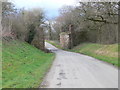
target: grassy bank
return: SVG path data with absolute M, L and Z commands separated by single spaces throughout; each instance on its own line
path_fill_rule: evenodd
M 84 54 L 90 56 L 91 56 L 97 59 L 110 63 L 116 66 L 118 66 L 118 45 L 116 44 L 106 45 L 91 43 L 82 43 L 84 44 L 79 44 L 81 45 L 77 46 L 71 50 L 71 51 Z
M 57 41 L 52 41 L 46 40 L 46 42 L 47 42 L 58 48 L 62 49 L 62 47 L 61 47 L 59 42 Z
M 0 39 L 0 90 L 2 89 L 2 41 Z
M 43 78 L 50 67 L 54 58 L 54 54 L 50 53 L 45 53 L 36 48 L 32 46 L 27 43 L 22 42 L 18 41 L 10 41 L 12 42 L 3 43 L 3 52 L 2 50 L 3 57 L 2 55 L 3 62 L 2 66 L 3 80 L 2 82 L 3 88 L 35 88 L 39 87 L 40 83 L 42 82 Z
M 70 51 L 83 54 L 94 57 L 94 58 L 107 62 L 112 64 L 116 66 L 119 66 L 120 66 L 120 65 L 118 65 L 118 44 L 105 45 L 101 44 L 91 43 L 83 43 L 79 45 L 70 50 L 67 51 Z M 60 47 L 61 49 L 60 44 L 55 43 L 57 42 L 51 41 L 46 41 L 48 42 L 55 46 L 59 48 Z

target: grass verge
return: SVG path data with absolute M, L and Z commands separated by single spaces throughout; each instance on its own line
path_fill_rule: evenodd
M 54 56 L 56 56 L 52 53 L 45 53 L 38 49 L 32 46 L 27 43 L 18 41 L 12 41 L 8 43 L 4 43 L 3 41 L 2 49 L 3 47 L 2 54 L 3 55 L 2 58 L 3 59 L 2 66 L 2 75 L 3 73 L 2 82 L 2 88 L 38 88 L 44 77 L 46 73 L 50 67 L 54 59 Z
M 62 47 L 61 47 L 59 42 L 55 41 L 44 40 L 47 42 L 60 49 L 62 49 Z
M 0 90 L 2 89 L 2 41 L 0 39 Z
M 81 44 L 75 47 L 71 50 L 69 51 L 71 51 L 83 54 L 94 57 L 94 58 L 107 62 L 112 64 L 116 66 L 119 66 L 118 61 L 118 44 L 105 45 L 101 44 L 91 43 L 85 43 Z

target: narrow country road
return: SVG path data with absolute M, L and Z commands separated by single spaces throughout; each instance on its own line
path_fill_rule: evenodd
M 44 43 L 46 44 L 46 48 L 51 49 L 56 55 L 55 61 L 54 61 L 52 66 L 50 70 L 46 76 L 42 84 L 41 83 L 41 87 L 54 88 L 118 88 L 118 69 L 114 67 L 113 66 L 103 62 L 95 59 L 91 57 L 84 55 L 75 53 L 62 50 L 58 49 L 50 44 L 48 43 Z

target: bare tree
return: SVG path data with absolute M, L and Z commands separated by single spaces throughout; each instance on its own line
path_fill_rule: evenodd
M 76 41 L 78 44 L 82 41 L 86 41 L 86 39 L 91 42 L 104 43 L 108 44 L 111 43 L 117 43 L 118 39 L 118 34 L 117 36 L 118 30 L 118 3 L 116 2 L 79 2 L 79 5 L 75 7 L 68 6 L 61 8 L 60 12 L 61 14 L 56 20 L 56 22 L 54 26 L 58 26 L 56 27 L 57 29 L 55 30 L 60 30 L 62 32 L 67 32 L 70 24 L 74 25 L 74 29 L 76 33 L 75 36 Z M 60 24 L 59 25 L 59 26 L 56 25 Z

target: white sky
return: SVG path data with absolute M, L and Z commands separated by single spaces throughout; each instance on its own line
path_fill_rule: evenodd
M 100 0 L 8 0 L 14 2 L 15 6 L 19 8 L 23 8 L 24 7 L 26 9 L 34 8 L 38 8 L 39 7 L 44 9 L 46 13 L 46 15 L 50 18 L 55 17 L 59 15 L 59 10 L 58 12 L 59 8 L 60 8 L 65 5 L 75 5 L 77 1 L 85 2 L 86 1 L 86 2 L 91 1 L 100 1 Z M 101 0 L 102 1 L 120 1 L 120 0 Z
M 31 8 L 40 7 L 44 9 L 45 9 L 46 13 L 47 11 L 47 16 L 51 18 L 56 16 L 60 13 L 58 13 L 59 8 L 65 5 L 74 5 L 76 1 L 77 0 L 12 0 L 10 1 L 14 2 L 15 6 L 19 8 L 23 8 L 23 7 L 27 9 Z

